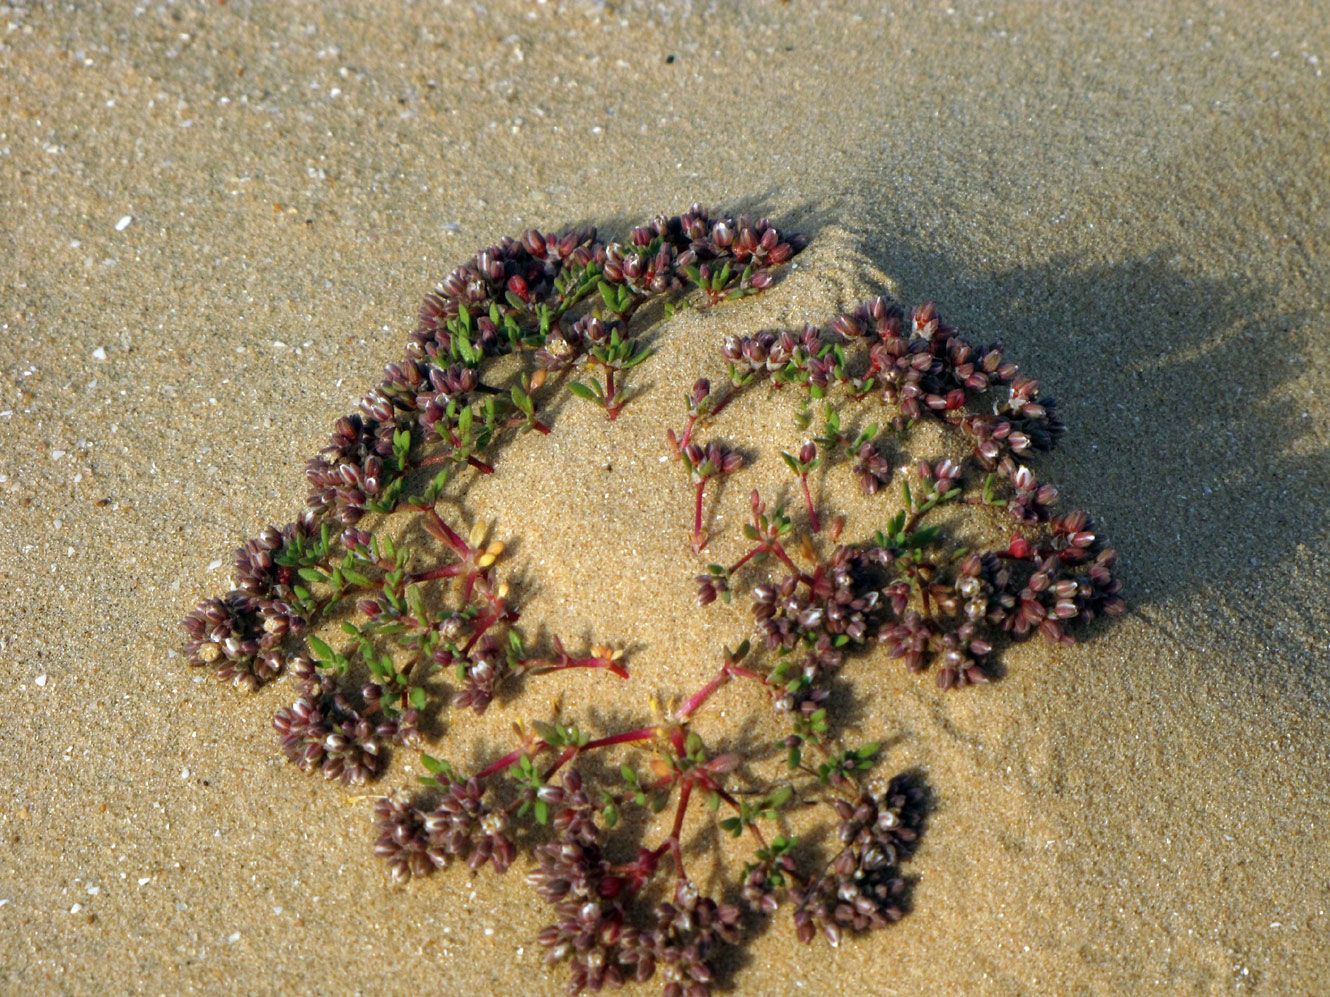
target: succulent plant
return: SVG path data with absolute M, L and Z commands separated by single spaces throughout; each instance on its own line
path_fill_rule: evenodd
M 745 469 L 738 448 L 710 434 L 735 398 L 768 384 L 794 403 L 803 440 L 781 456 L 796 479 L 803 508 L 793 516 L 751 492 L 745 552 L 729 565 L 705 563 L 695 577 L 700 605 L 746 598 L 752 622 L 704 685 L 646 723 L 594 737 L 574 726 L 539 720 L 519 729 L 513 748 L 469 775 L 425 752 L 420 787 L 378 798 L 376 851 L 399 884 L 431 874 L 456 859 L 503 874 L 526 852 L 535 865 L 525 879 L 551 908 L 552 922 L 538 936 L 548 962 L 567 965 L 573 994 L 655 977 L 668 997 L 710 994 L 717 953 L 746 933 L 739 910 L 702 893 L 683 856 L 684 818 L 704 800 L 722 832 L 751 842 L 751 858 L 736 877 L 737 896 L 762 917 L 788 906 L 801 942 L 884 928 L 908 912 L 908 888 L 899 868 L 915 853 L 928 793 L 919 776 L 877 777 L 878 744 L 844 745 L 828 712 L 834 683 L 852 660 L 900 659 L 911 672 L 933 669 L 942 690 L 989 682 L 995 648 L 1037 633 L 1060 645 L 1075 640 L 1095 616 L 1124 610 L 1112 552 L 1083 512 L 1056 513 L 1057 489 L 1037 478 L 1031 463 L 1064 433 L 1053 403 L 994 346 L 974 346 L 927 304 L 910 313 L 879 297 L 826 323 L 727 338 L 718 348 L 717 370 L 697 379 L 685 399 L 684 426 L 664 436 L 693 488 L 680 522 L 695 555 L 706 549 L 705 486 Z M 308 502 L 291 524 L 267 528 L 236 550 L 233 590 L 202 602 L 183 620 L 189 662 L 255 690 L 287 671 L 299 696 L 272 719 L 284 754 L 301 769 L 356 786 L 382 777 L 392 750 L 423 745 L 422 715 L 476 712 L 522 690 L 522 678 L 584 668 L 629 678 L 622 650 L 599 644 L 573 653 L 558 636 L 532 638 L 499 565 L 507 548 L 480 527 L 464 536 L 440 514 L 438 501 L 450 479 L 491 473 L 505 444 L 523 432 L 551 433 L 553 401 L 564 389 L 616 419 L 637 391 L 634 370 L 649 359 L 641 307 L 654 299 L 709 307 L 764 291 L 804 243 L 760 219 L 710 214 L 697 204 L 679 217 L 660 217 L 609 243 L 590 228 L 554 235 L 532 230 L 479 252 L 427 296 L 405 351 L 307 464 Z M 786 769 L 766 785 L 753 785 L 743 751 L 709 749 L 691 723 L 729 682 L 758 687 L 789 731 L 778 744 Z M 842 464 L 864 493 L 892 499 L 873 533 L 845 542 L 845 517 L 825 519 L 809 480 Z M 941 507 L 1006 512 L 1013 534 L 991 550 L 962 550 L 929 515 Z M 668 831 L 624 862 L 612 840 L 628 807 L 668 813 Z M 782 827 L 796 804 L 816 807 L 834 825 L 834 852 L 805 847 Z M 908 458 L 907 440 L 928 422 L 965 441 L 966 457 Z M 619 759 L 618 778 L 592 785 L 576 763 L 596 751 Z M 497 359 L 517 356 L 522 370 L 503 388 L 488 380 Z M 407 516 L 422 528 L 404 533 L 384 526 Z M 624 752 L 647 757 L 644 771 L 625 762 Z M 431 679 L 440 670 L 453 676 L 451 690 Z M 813 434 L 814 406 L 823 409 L 821 434 Z

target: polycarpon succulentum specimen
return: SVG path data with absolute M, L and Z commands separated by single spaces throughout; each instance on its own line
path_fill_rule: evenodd
M 719 950 L 740 943 L 754 921 L 703 890 L 684 855 L 688 816 L 709 813 L 723 833 L 749 842 L 735 872 L 735 897 L 759 917 L 790 909 L 797 939 L 839 941 L 898 921 L 910 907 L 903 866 L 918 846 L 929 795 L 919 774 L 877 775 L 878 743 L 847 744 L 829 704 L 841 670 L 899 658 L 911 672 L 932 668 L 943 691 L 988 682 L 1001 644 L 1039 633 L 1054 644 L 1071 644 L 1095 616 L 1123 611 L 1113 554 L 1083 512 L 1056 513 L 1057 492 L 1031 466 L 1064 433 L 1053 403 L 993 345 L 974 345 L 926 305 L 908 313 L 880 297 L 818 326 L 735 335 L 717 344 L 716 367 L 693 384 L 677 427 L 662 427 L 662 443 L 691 483 L 678 535 L 699 557 L 698 604 L 745 599 L 752 629 L 717 651 L 715 672 L 703 686 L 621 730 L 591 732 L 558 718 L 519 726 L 509 749 L 469 774 L 457 770 L 430 744 L 417 789 L 378 796 L 376 852 L 400 884 L 456 861 L 504 873 L 526 853 L 527 882 L 549 906 L 549 924 L 537 937 L 547 962 L 567 965 L 571 994 L 655 978 L 669 997 L 710 995 Z M 355 787 L 382 777 L 393 747 L 425 748 L 421 718 L 448 710 L 479 713 L 521 689 L 520 678 L 575 669 L 603 670 L 611 682 L 629 678 L 623 650 L 595 642 L 582 648 L 527 630 L 500 568 L 505 542 L 444 518 L 439 500 L 473 476 L 492 473 L 506 443 L 520 434 L 558 432 L 554 404 L 565 390 L 616 419 L 640 389 L 635 369 L 649 359 L 642 306 L 661 299 L 666 320 L 680 307 L 714 308 L 765 290 L 804 243 L 760 219 L 710 214 L 699 205 L 634 229 L 624 241 L 602 241 L 593 228 L 552 235 L 531 230 L 478 253 L 427 296 L 405 351 L 307 464 L 308 502 L 291 524 L 267 528 L 236 550 L 233 589 L 201 603 L 184 619 L 188 660 L 233 684 L 257 690 L 285 672 L 298 696 L 273 717 L 282 752 L 301 769 Z M 707 563 L 706 491 L 713 480 L 744 475 L 744 440 L 716 437 L 735 398 L 761 389 L 793 406 L 804 439 L 784 453 L 799 506 L 789 511 L 752 491 L 743 554 L 728 564 Z M 750 685 L 787 723 L 775 773 L 735 747 L 711 748 L 691 726 L 722 686 Z M 884 515 L 851 538 L 851 523 L 821 507 L 809 479 L 843 467 L 845 485 L 885 499 Z M 1010 535 L 990 550 L 961 549 L 936 520 L 940 507 L 1008 518 Z M 618 835 L 629 807 L 662 814 L 659 840 L 626 849 Z M 913 442 L 927 423 L 962 441 L 952 455 L 915 455 Z M 789 833 L 791 816 L 812 809 L 833 825 L 818 847 Z M 589 782 L 593 752 L 614 760 L 615 779 Z M 409 517 L 423 528 L 412 533 L 388 528 Z

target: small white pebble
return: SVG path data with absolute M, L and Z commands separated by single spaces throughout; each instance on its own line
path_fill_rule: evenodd
M 65 450 L 57 449 L 52 451 L 50 456 L 52 460 L 60 460 L 65 456 L 66 452 Z
M 76 903 L 71 906 L 70 910 L 70 914 L 77 914 L 83 909 L 83 905 L 79 903 Z
M 98 347 L 93 352 L 93 357 L 99 361 L 103 361 L 107 359 L 106 351 L 104 347 Z
M 491 927 L 485 927 L 483 934 L 488 937 L 494 935 L 494 929 Z
M 233 944 L 239 940 L 241 936 L 241 933 L 237 931 L 229 935 L 227 939 L 228 943 Z
M 190 776 L 190 770 L 186 767 L 181 769 L 180 777 L 183 779 L 188 779 Z
M 118 220 L 115 226 L 115 230 L 118 232 L 122 232 L 129 227 L 133 220 L 132 215 L 125 215 Z
M 47 681 L 47 674 L 39 674 L 34 680 L 36 685 L 40 688 L 44 688 Z
M 151 882 L 151 877 L 142 877 L 137 880 L 138 885 L 141 887 Z
M 91 886 L 91 885 L 87 887 L 87 893 L 90 895 L 95 896 L 99 894 L 102 889 L 98 886 Z
M 208 570 L 215 570 L 221 566 L 222 562 L 219 558 L 209 563 L 207 567 Z

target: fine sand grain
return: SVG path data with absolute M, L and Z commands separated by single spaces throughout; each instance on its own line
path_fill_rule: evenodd
M 445 752 L 465 763 L 490 751 L 508 719 L 542 714 L 557 694 L 567 715 L 643 716 L 648 694 L 676 695 L 704 680 L 738 623 L 691 608 L 694 562 L 681 538 L 642 527 L 687 505 L 686 489 L 660 442 L 694 376 L 713 369 L 717 336 L 814 320 L 884 288 L 909 304 L 931 299 L 973 339 L 997 340 L 1058 399 L 1070 432 L 1045 467 L 1070 504 L 1090 510 L 1116 545 L 1132 611 L 1070 651 L 1032 642 L 1005 654 L 998 684 L 946 695 L 899 667 L 863 662 L 851 675 L 863 734 L 891 744 L 883 765 L 921 771 L 937 804 L 915 861 L 912 914 L 890 930 L 840 946 L 799 948 L 785 916 L 724 967 L 734 994 L 1324 993 L 1330 990 L 1330 578 L 1325 559 L 1330 508 L 1330 227 L 1330 29 L 1318 3 L 875 5 L 497 2 L 484 4 L 0 5 L 0 660 L 10 693 L 0 730 L 0 987 L 11 993 L 563 993 L 533 941 L 545 912 L 515 871 L 505 880 L 454 869 L 404 890 L 388 886 L 363 798 L 303 776 L 281 759 L 269 722 L 288 687 L 246 695 L 194 674 L 179 653 L 178 619 L 201 597 L 224 591 L 232 547 L 266 523 L 287 521 L 304 499 L 303 461 L 401 349 L 423 291 L 477 248 L 524 229 L 595 223 L 610 233 L 693 202 L 765 214 L 811 244 L 766 296 L 664 325 L 643 394 L 612 427 L 586 405 L 568 405 L 550 440 L 524 439 L 468 498 L 469 513 L 513 540 L 512 567 L 538 579 L 530 611 L 568 634 L 636 645 L 631 690 L 595 674 L 545 684 Z M 734 414 L 771 455 L 793 441 L 788 411 L 757 404 Z M 717 508 L 717 536 L 740 517 L 748 483 L 727 490 Z M 770 712 L 730 689 L 725 722 Z M 780 479 L 769 458 L 752 483 Z

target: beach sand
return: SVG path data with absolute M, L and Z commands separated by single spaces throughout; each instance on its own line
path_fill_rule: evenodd
M 909 305 L 930 299 L 972 339 L 996 340 L 1059 401 L 1070 432 L 1042 466 L 1071 506 L 1088 509 L 1117 548 L 1130 611 L 1069 651 L 1034 641 L 1005 652 L 1001 682 L 952 694 L 877 658 L 853 666 L 859 730 L 887 744 L 883 770 L 917 769 L 934 797 L 906 920 L 836 948 L 797 945 L 786 913 L 723 967 L 733 994 L 1317 994 L 1330 991 L 1330 578 L 1325 559 L 1329 511 L 1330 33 L 1318 4 L 893 5 L 512 3 L 0 6 L 0 582 L 0 665 L 10 690 L 0 734 L 0 987 L 11 993 L 563 993 L 565 972 L 546 972 L 534 936 L 547 915 L 516 869 L 505 879 L 453 869 L 403 889 L 388 885 L 364 794 L 303 776 L 280 756 L 269 717 L 292 693 L 285 682 L 250 696 L 202 677 L 180 655 L 178 622 L 199 598 L 225 591 L 233 547 L 268 522 L 287 522 L 304 501 L 303 462 L 401 350 L 423 293 L 478 248 L 511 233 L 592 223 L 611 233 L 694 202 L 766 215 L 811 243 L 762 297 L 665 323 L 640 396 L 612 426 L 587 405 L 567 405 L 550 440 L 523 439 L 468 499 L 469 513 L 513 541 L 511 565 L 539 579 L 528 611 L 571 636 L 633 645 L 629 686 L 598 673 L 532 681 L 526 698 L 457 732 L 440 752 L 463 764 L 491 753 L 508 719 L 545 716 L 555 696 L 568 716 L 643 717 L 646 696 L 683 694 L 710 676 L 738 618 L 692 608 L 693 559 L 683 543 L 687 488 L 660 439 L 694 376 L 714 369 L 717 337 L 815 320 L 884 289 Z M 770 709 L 735 687 L 712 736 Z M 788 414 L 754 405 L 744 424 L 787 447 Z M 747 482 L 728 489 L 716 510 L 717 537 L 741 516 Z M 411 778 L 402 757 L 382 788 Z M 780 480 L 769 458 L 752 483 Z

